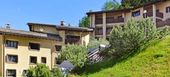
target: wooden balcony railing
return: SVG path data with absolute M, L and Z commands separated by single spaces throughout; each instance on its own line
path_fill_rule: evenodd
M 95 24 L 103 24 L 103 20 L 101 19 L 96 19 L 95 22 Z
M 143 16 L 144 18 L 151 17 L 153 16 L 153 12 L 146 12 L 148 13 L 144 13 Z M 156 17 L 163 18 L 163 13 L 160 12 L 156 12 Z
M 106 33 L 108 36 L 112 30 L 112 28 L 107 28 Z
M 77 36 L 67 35 L 65 39 L 65 44 L 80 44 L 80 36 Z
M 109 18 L 106 18 L 106 23 L 119 23 L 124 22 L 124 18 L 119 18 L 115 19 L 111 17 L 107 17 Z
M 103 31 L 101 30 L 95 30 L 95 35 L 103 35 Z
M 163 18 L 163 13 L 159 12 L 157 12 L 156 15 L 157 17 L 162 18 Z
M 158 28 L 159 27 L 160 27 L 168 25 L 169 27 L 170 23 L 170 19 L 166 19 L 165 21 L 158 19 L 157 20 L 156 24 Z

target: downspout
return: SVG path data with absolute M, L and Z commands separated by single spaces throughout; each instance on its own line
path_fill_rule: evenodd
M 4 43 L 5 45 L 4 41 L 5 43 L 5 34 L 3 32 L 2 37 L 3 35 L 2 39 L 3 38 L 2 46 L 3 44 L 2 49 L 3 58 L 2 56 L 3 62 L 2 60 L 3 64 L 3 68 L 2 66 L 3 70 L 3 77 L 5 77 L 5 56 L 4 58 L 5 54 L 5 48 Z
M 52 59 L 53 55 L 52 57 L 53 50 L 53 46 L 51 49 L 51 69 L 52 71 L 53 63 L 52 61 L 53 57 Z M 52 44 L 51 46 L 53 45 L 51 41 L 51 45 Z

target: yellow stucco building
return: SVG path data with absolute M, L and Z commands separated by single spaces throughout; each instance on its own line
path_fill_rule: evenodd
M 86 46 L 89 42 L 90 34 L 93 30 L 92 29 L 82 28 L 76 27 L 78 28 L 67 26 L 66 26 L 63 24 L 57 26 L 57 25 L 44 24 L 36 23 L 28 23 L 28 25 L 30 29 L 30 31 L 16 30 L 8 28 L 0 28 L 0 74 L 3 77 L 20 77 L 24 76 L 27 70 L 30 66 L 35 66 L 37 62 L 38 63 L 42 63 L 45 64 L 51 69 L 56 67 L 56 63 L 58 54 L 62 47 L 63 46 L 69 43 L 70 44 L 80 44 Z
M 127 23 L 127 21 L 132 19 L 137 20 L 141 20 L 141 19 L 150 17 L 153 21 L 158 27 L 161 27 L 165 25 L 170 25 L 170 1 L 168 0 L 155 0 L 155 1 L 147 3 L 143 5 L 134 7 L 135 8 L 129 8 L 117 10 L 101 11 L 88 12 L 87 15 L 89 16 L 90 20 L 90 26 L 94 28 L 94 36 L 97 38 L 104 38 L 104 39 L 108 38 L 109 35 L 114 25 L 121 25 Z

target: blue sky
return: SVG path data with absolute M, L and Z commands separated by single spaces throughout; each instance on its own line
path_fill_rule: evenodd
M 52 24 L 59 24 L 61 20 L 64 20 L 66 24 L 67 23 L 76 26 L 78 26 L 78 23 L 81 18 L 90 10 L 97 11 L 95 10 L 100 10 L 106 0 L 1 0 L 0 3 L 0 27 L 2 27 L 6 24 L 8 23 L 11 24 L 11 28 L 15 29 L 28 30 L 27 22 L 47 23 Z M 118 1 L 120 0 L 116 0 Z

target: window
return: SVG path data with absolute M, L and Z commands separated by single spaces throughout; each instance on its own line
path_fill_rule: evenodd
M 46 63 L 46 57 L 42 57 L 41 60 L 42 63 Z
M 29 43 L 29 48 L 35 50 L 40 50 L 40 44 L 36 43 Z
M 18 42 L 16 41 L 6 40 L 6 47 L 18 48 Z
M 23 77 L 27 77 L 28 70 L 23 70 L 22 75 Z
M 62 47 L 63 46 L 57 45 L 55 47 L 56 51 L 61 51 Z
M 18 63 L 18 56 L 16 55 L 7 55 L 7 62 L 12 63 Z
M 16 77 L 16 70 L 10 69 L 8 69 L 7 72 L 6 76 L 7 74 L 7 77 Z
M 133 17 L 140 16 L 140 10 L 138 11 L 132 12 L 132 15 Z
M 37 57 L 35 57 L 31 56 L 30 59 L 30 63 L 32 64 L 36 64 L 37 62 Z
M 168 7 L 166 7 L 166 13 L 170 13 L 170 6 Z
M 55 58 L 55 63 L 56 65 L 60 65 L 62 62 L 62 60 L 57 58 Z
M 118 19 L 124 18 L 122 16 L 118 16 Z

